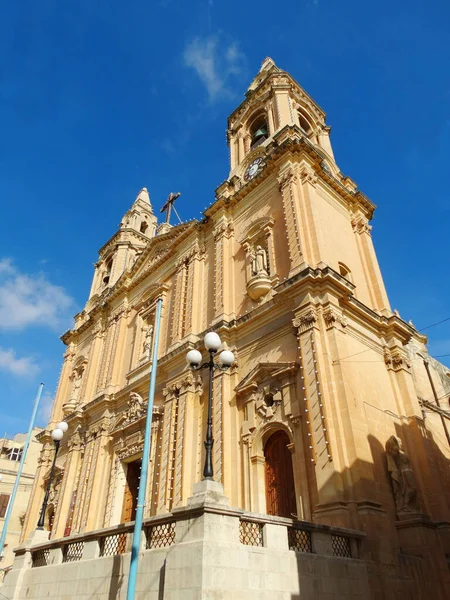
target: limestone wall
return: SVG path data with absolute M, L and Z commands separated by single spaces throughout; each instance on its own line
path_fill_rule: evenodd
M 364 536 L 358 532 L 245 513 L 220 506 L 209 505 L 191 508 L 166 517 L 147 520 L 144 529 L 139 566 L 136 600 L 196 600 L 201 598 L 267 600 L 314 600 L 318 598 L 363 600 L 369 597 L 367 563 L 358 558 L 360 541 Z M 56 542 L 24 546 L 16 550 L 16 559 L 13 570 L 6 577 L 0 592 L 10 600 L 39 600 L 43 599 L 74 600 L 125 598 L 129 571 L 131 528 L 121 527 L 75 536 Z M 106 551 L 113 554 L 101 557 Z

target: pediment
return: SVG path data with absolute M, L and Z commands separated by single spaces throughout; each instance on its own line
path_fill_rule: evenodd
M 260 363 L 253 368 L 241 381 L 236 387 L 235 390 L 237 395 L 246 393 L 263 382 L 270 378 L 275 379 L 287 374 L 294 373 L 298 367 L 298 363 L 294 362 L 269 362 L 265 363 Z
M 136 283 L 142 278 L 146 276 L 149 271 L 161 262 L 163 262 L 171 255 L 175 254 L 176 248 L 196 221 L 190 221 L 190 222 L 173 227 L 165 233 L 152 238 L 135 263 L 129 276 L 130 283 Z

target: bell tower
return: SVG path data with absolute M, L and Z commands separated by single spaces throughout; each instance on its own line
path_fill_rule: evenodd
M 157 219 L 154 214 L 147 188 L 144 187 L 139 193 L 130 209 L 126 212 L 120 224 L 119 229 L 99 251 L 99 259 L 95 265 L 95 270 L 89 298 L 98 295 L 115 284 L 124 271 L 132 265 L 137 256 L 154 236 L 156 231 Z
M 310 143 L 319 148 L 333 165 L 334 157 L 330 141 L 330 128 L 325 123 L 325 113 L 288 73 L 278 68 L 272 59 L 268 57 L 263 62 L 259 71 L 246 92 L 246 98 L 228 119 L 227 139 L 230 150 L 230 178 L 234 176 L 243 162 L 250 164 L 272 140 L 274 136 L 286 126 L 299 128 L 302 134 Z

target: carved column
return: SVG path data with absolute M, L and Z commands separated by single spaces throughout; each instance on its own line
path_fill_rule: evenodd
M 315 266 L 321 259 L 318 240 L 321 232 L 317 228 L 313 213 L 314 197 L 316 193 L 315 189 L 317 182 L 317 176 L 309 165 L 305 163 L 300 166 L 298 173 L 298 190 L 299 204 L 302 217 L 302 221 L 305 240 L 304 249 L 305 259 L 308 264 Z
M 160 448 L 161 444 L 160 433 L 162 418 L 162 414 L 158 408 L 154 406 L 153 411 L 151 427 L 151 441 L 150 456 L 148 474 L 146 497 L 145 517 L 150 517 L 156 513 L 158 493 L 157 478 L 160 468 L 161 457 Z
M 288 250 L 290 262 L 290 269 L 289 274 L 292 275 L 296 273 L 304 262 L 301 239 L 304 234 L 304 228 L 301 219 L 299 209 L 299 202 L 297 192 L 297 177 L 292 168 L 291 167 L 281 172 L 278 180 L 282 197 Z
M 73 362 L 75 355 L 73 347 L 75 345 L 71 342 L 64 355 L 64 360 L 59 379 L 51 414 L 50 422 L 57 422 L 63 418 L 63 413 L 62 406 L 69 399 L 68 397 L 70 386 L 70 379 L 69 377 L 73 369 Z
M 103 339 L 106 335 L 103 327 L 103 323 L 101 319 L 93 326 L 93 338 L 90 351 L 89 360 L 85 377 L 85 399 L 87 402 L 91 400 L 95 394 L 96 390 L 96 384 L 101 356 L 101 351 L 103 343 Z
M 268 102 L 265 107 L 267 117 L 267 121 L 269 133 L 269 136 L 273 135 L 275 131 L 274 121 L 273 114 L 272 103 Z
M 109 373 L 112 350 L 114 349 L 117 333 L 117 321 L 114 317 L 110 317 L 107 322 L 106 330 L 106 334 L 103 340 L 100 363 L 98 371 L 96 390 L 96 394 L 105 388 Z
M 104 507 L 108 485 L 108 475 L 110 471 L 112 458 L 110 444 L 110 438 L 107 423 L 99 423 L 90 433 L 95 436 L 95 444 L 93 456 L 93 461 L 86 494 L 86 498 L 81 527 L 84 530 L 90 531 L 101 527 Z
M 358 250 L 365 275 L 368 294 L 373 307 L 379 310 L 386 309 L 390 310 L 390 306 L 379 266 L 373 246 L 371 235 L 371 226 L 369 225 L 367 217 L 358 211 L 352 218 L 351 223 L 355 233 Z
M 84 443 L 84 437 L 80 431 L 79 426 L 72 435 L 68 443 L 68 448 L 63 480 L 61 486 L 60 497 L 55 518 L 52 537 L 57 539 L 62 537 L 65 534 L 69 512 L 73 497 L 77 490 L 80 467 L 82 459 Z
M 38 467 L 33 484 L 25 519 L 21 537 L 21 542 L 27 539 L 29 534 L 36 528 L 45 494 L 44 478 L 49 470 L 53 459 L 54 445 L 51 439 L 49 431 L 44 431 L 40 436 L 39 440 L 43 445 L 38 462 Z
M 171 340 L 172 344 L 179 342 L 183 335 L 185 316 L 186 284 L 188 273 L 188 263 L 184 260 L 179 260 L 177 263 L 177 267 L 175 283 L 175 287 L 173 292 L 172 311 L 172 331 Z
M 215 247 L 215 268 L 214 279 L 215 283 L 214 300 L 214 322 L 234 313 L 234 293 L 233 262 L 231 248 L 231 239 L 234 234 L 234 229 L 232 224 L 226 216 L 222 215 L 219 219 L 213 232 Z
M 239 164 L 243 160 L 245 156 L 244 143 L 244 133 L 242 127 L 237 134 L 238 140 L 238 150 Z
M 86 436 L 85 450 L 82 462 L 78 488 L 76 502 L 75 502 L 72 533 L 79 533 L 82 526 L 83 515 L 91 472 L 93 462 L 94 448 L 96 440 L 91 431 Z
M 317 347 L 320 333 L 317 308 L 312 305 L 307 305 L 298 311 L 293 321 L 298 340 L 300 361 L 300 377 L 303 407 L 300 411 L 300 415 L 304 419 L 306 434 L 306 450 L 305 463 L 310 473 L 314 471 L 318 490 L 322 491 L 322 502 L 326 497 L 327 491 L 330 487 L 327 482 L 333 472 L 329 425 L 327 417 L 327 409 L 323 384 L 324 375 L 321 371 L 320 361 L 321 349 Z
M 165 398 L 163 427 L 162 432 L 162 447 L 161 452 L 162 458 L 160 467 L 158 507 L 159 512 L 170 511 L 173 505 L 175 489 L 176 451 L 176 442 L 178 434 L 179 400 L 178 390 L 175 383 L 164 388 L 163 393 Z

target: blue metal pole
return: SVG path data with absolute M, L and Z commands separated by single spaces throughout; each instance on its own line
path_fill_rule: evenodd
M 162 298 L 158 298 L 157 302 L 155 322 L 155 331 L 153 349 L 153 357 L 147 408 L 141 472 L 133 536 L 128 584 L 126 600 L 134 600 L 135 595 L 142 526 L 146 492 L 151 441 L 151 427 L 156 379 L 158 352 L 159 337 L 162 302 Z
M 23 468 L 30 441 L 41 396 L 44 385 L 44 383 L 40 383 L 33 409 L 32 415 L 26 440 L 22 451 L 22 455 L 19 467 L 11 496 L 9 501 L 2 532 L 0 539 L 0 557 L 3 551 L 4 544 L 11 515 Z

